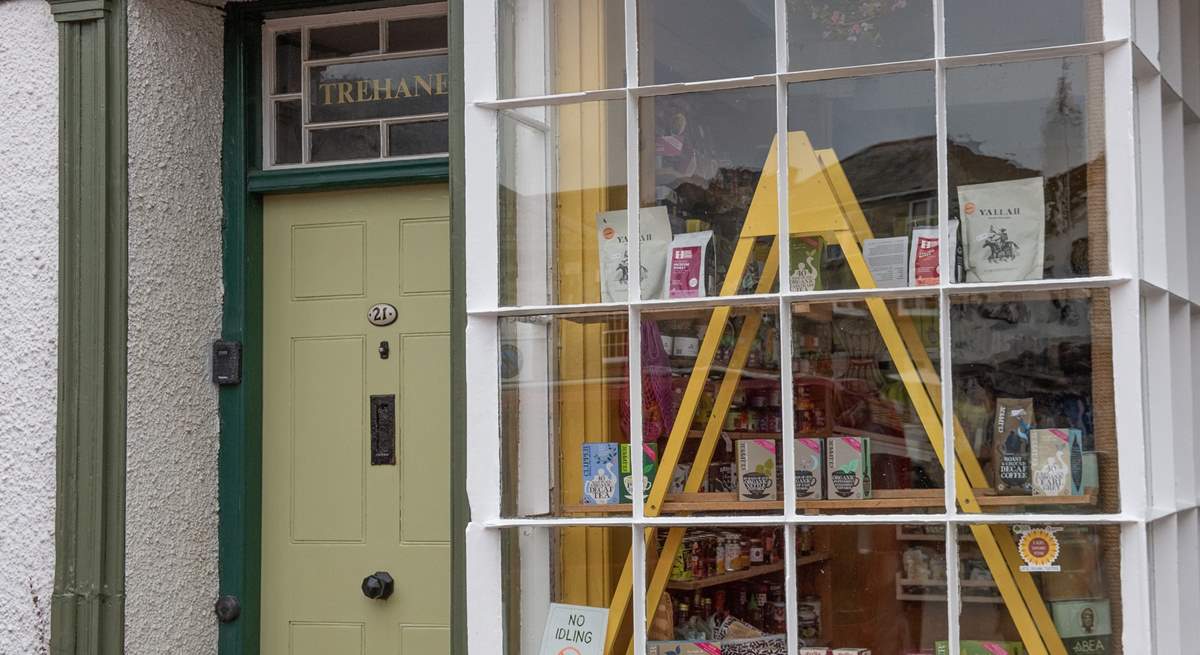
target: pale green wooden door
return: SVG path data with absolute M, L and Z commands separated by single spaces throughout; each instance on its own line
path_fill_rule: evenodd
M 450 551 L 449 546 L 449 228 L 447 187 L 438 185 L 266 197 L 264 208 L 264 344 L 262 488 L 262 652 L 266 655 L 432 655 L 449 652 Z M 372 464 L 370 396 L 395 395 L 395 465 Z M 395 578 L 395 591 L 388 600 L 370 600 L 360 591 L 364 576 L 386 570 Z M 380 328 L 368 323 L 368 309 L 379 302 L 394 305 L 399 315 L 393 324 Z M 381 341 L 388 345 L 386 359 L 379 352 Z

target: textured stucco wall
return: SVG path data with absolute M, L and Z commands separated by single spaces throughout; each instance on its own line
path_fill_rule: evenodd
M 0 3 L 0 75 L 4 90 L 0 97 L 0 239 L 0 370 L 4 377 L 0 390 L 0 655 L 37 655 L 45 652 L 54 557 L 54 513 L 57 293 L 57 31 L 45 0 L 11 0 Z
M 219 335 L 222 290 L 220 164 L 222 101 L 222 14 L 219 9 L 181 0 L 132 0 L 129 9 L 129 233 L 130 269 L 127 500 L 126 652 L 130 655 L 173 653 L 215 653 L 217 629 L 212 607 L 217 593 L 217 476 L 218 422 L 216 389 L 209 381 L 208 344 Z

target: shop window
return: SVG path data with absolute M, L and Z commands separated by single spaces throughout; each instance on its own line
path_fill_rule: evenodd
M 264 132 L 263 167 L 360 162 L 444 154 L 448 151 L 449 82 L 445 9 L 443 5 L 417 5 L 400 9 L 344 13 L 326 17 L 268 20 L 264 27 Z
M 1046 47 L 1102 40 L 1102 23 L 1101 0 L 1009 0 L 1001 4 L 987 0 L 946 0 L 944 9 L 946 25 L 946 50 L 948 55 L 955 55 Z
M 922 2 L 497 0 L 495 17 L 468 17 L 468 56 L 493 56 L 496 95 L 469 99 L 468 127 L 497 140 L 465 153 L 479 165 L 496 158 L 496 180 L 466 182 L 471 229 L 467 266 L 469 427 L 473 525 L 468 555 L 491 582 L 469 589 L 512 653 L 546 652 L 547 644 L 607 655 L 799 654 L 916 655 L 1121 652 L 1121 550 L 1130 519 L 1121 505 L 1112 316 L 1130 308 L 1109 263 L 1105 59 L 1091 2 L 1056 2 L 1037 9 L 1060 23 L 1001 33 L 989 7 L 970 1 Z

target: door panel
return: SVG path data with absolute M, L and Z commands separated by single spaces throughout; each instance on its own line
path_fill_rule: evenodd
M 264 201 L 264 313 L 262 609 L 261 650 L 265 655 L 447 653 L 450 585 L 449 516 L 449 258 L 447 190 L 438 185 L 266 197 Z M 396 395 L 396 465 L 371 465 L 370 395 Z M 367 599 L 359 589 L 364 576 L 386 570 L 395 578 L 394 594 L 386 601 Z M 377 302 L 395 305 L 398 319 L 390 326 L 370 326 L 366 311 Z M 381 341 L 389 345 L 386 360 L 378 353 Z

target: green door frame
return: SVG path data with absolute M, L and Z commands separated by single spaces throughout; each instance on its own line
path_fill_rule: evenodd
M 225 294 L 222 329 L 223 338 L 244 344 L 241 384 L 220 387 L 219 520 L 220 596 L 236 598 L 240 611 L 236 619 L 220 624 L 218 655 L 254 655 L 259 653 L 261 525 L 262 284 L 262 195 L 354 187 L 450 181 L 451 201 L 452 322 L 452 397 L 461 398 L 464 387 L 465 305 L 462 194 L 462 0 L 450 1 L 451 156 L 409 161 L 271 171 L 261 171 L 261 27 L 266 15 L 295 15 L 371 7 L 419 4 L 430 0 L 395 0 L 388 2 L 354 3 L 343 0 L 263 0 L 228 4 L 225 31 L 223 165 L 223 259 Z M 468 515 L 465 490 L 465 409 L 459 403 L 452 405 L 451 429 L 452 555 L 452 653 L 466 655 L 464 538 Z

